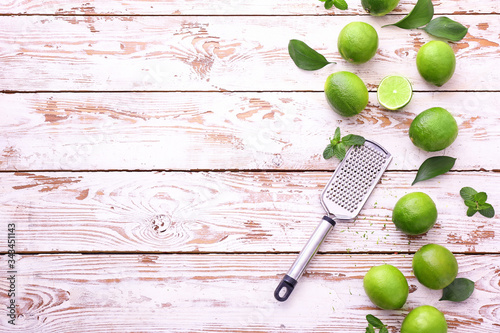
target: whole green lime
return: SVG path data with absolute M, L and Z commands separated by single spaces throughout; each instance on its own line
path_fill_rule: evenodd
M 328 77 L 325 83 L 325 92 L 326 98 L 330 106 L 340 115 L 347 117 L 355 115 L 361 112 L 368 105 L 368 91 L 366 86 L 362 80 L 356 75 L 350 72 L 345 71 L 341 71 L 332 74 Z
M 378 35 L 375 29 L 370 24 L 363 22 L 351 22 L 342 29 L 339 35 L 337 43 L 338 49 L 342 57 L 349 62 L 357 64 L 365 63 L 375 55 L 378 45 Z
M 373 266 L 366 274 L 363 280 L 364 289 L 367 295 L 375 305 L 383 309 L 399 309 L 404 305 L 407 299 L 409 291 L 408 284 L 406 279 L 399 269 L 391 265 L 386 264 L 378 266 Z
M 435 107 L 426 110 L 419 114 L 412 122 L 409 129 L 409 136 L 414 145 L 426 151 L 432 152 L 441 150 L 446 148 L 452 144 L 458 135 L 458 126 L 456 121 L 452 115 L 447 110 L 440 107 Z
M 393 10 L 398 4 L 400 0 L 362 0 L 361 2 L 363 7 L 370 15 L 375 16 L 383 16 L 387 14 Z
M 438 213 L 434 201 L 426 194 L 422 192 L 412 192 L 401 197 L 397 202 L 393 210 L 392 217 L 393 222 L 397 228 L 406 234 L 411 235 L 417 235 L 425 233 L 433 227 L 437 219 Z
M 454 256 L 449 250 L 442 246 L 437 244 L 428 244 L 421 247 L 415 254 L 412 261 L 412 267 L 415 275 L 418 281 L 425 286 L 431 289 L 443 289 L 454 281 L 458 272 L 458 266 L 456 258 Z
M 441 86 L 447 82 L 454 74 L 456 63 L 455 55 L 453 49 L 446 43 L 442 41 L 430 41 L 422 46 L 418 51 L 416 59 L 417 68 L 421 76 L 427 81 L 437 86 Z
M 424 305 L 414 309 L 407 315 L 403 321 L 401 328 L 401 333 L 447 333 L 447 324 L 446 320 L 444 316 L 439 310 L 432 306 Z

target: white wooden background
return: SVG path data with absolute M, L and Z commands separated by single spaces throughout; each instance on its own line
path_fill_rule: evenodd
M 0 332 L 364 332 L 366 314 L 374 314 L 388 324 L 391 333 L 397 332 L 405 316 L 412 308 L 429 303 L 444 312 L 451 332 L 500 332 L 500 218 L 468 217 L 458 191 L 466 185 L 488 193 L 490 202 L 500 211 L 500 116 L 497 109 L 500 96 L 500 1 L 433 1 L 436 15 L 447 15 L 470 28 L 464 40 L 451 44 L 458 59 L 454 77 L 440 89 L 428 84 L 419 77 L 414 60 L 419 47 L 433 38 L 422 31 L 380 26 L 397 21 L 411 10 L 416 1 L 403 0 L 393 13 L 377 19 L 366 14 L 358 1 L 349 1 L 349 11 L 327 10 L 316 0 L 195 1 L 93 0 L 5 0 L 0 3 L 0 263 L 0 304 L 7 304 L 7 223 L 17 224 L 17 326 L 8 325 L 5 306 L 0 306 Z M 321 158 L 322 151 L 338 125 L 346 133 L 360 134 L 385 146 L 395 158 L 355 223 L 336 225 L 289 300 L 282 304 L 274 300 L 273 291 L 323 215 L 318 197 L 338 162 Z M 461 303 L 439 302 L 440 293 L 421 286 L 411 272 L 412 254 L 425 243 L 443 244 L 457 255 L 460 276 L 474 280 L 477 288 L 471 298 Z M 415 115 L 432 106 L 445 107 L 457 118 L 460 133 L 455 143 L 443 152 L 425 153 L 412 146 L 407 130 Z M 401 311 L 378 310 L 363 293 L 362 278 L 372 265 L 390 263 L 401 269 L 411 285 L 408 301 Z M 366 110 L 352 118 L 341 118 L 328 107 L 322 91 L 326 76 L 338 70 L 354 71 L 368 84 L 371 99 Z M 412 191 L 426 191 L 436 202 L 439 214 L 437 225 L 425 235 L 409 237 L 394 229 L 390 214 L 397 199 Z M 375 58 L 363 65 L 348 64 L 337 54 L 336 38 L 343 25 L 358 20 L 372 24 L 379 32 L 380 46 Z M 412 102 L 400 112 L 388 112 L 377 105 L 376 86 L 389 73 L 408 76 L 415 90 Z M 290 38 L 301 39 L 337 63 L 311 73 L 297 69 L 287 54 L 287 45 Z M 444 176 L 410 186 L 419 165 L 429 156 L 448 155 L 458 158 L 453 170 Z

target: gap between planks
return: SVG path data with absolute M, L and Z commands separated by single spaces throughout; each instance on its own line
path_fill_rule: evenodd
M 370 14 L 348 13 L 303 14 L 188 14 L 119 14 L 107 14 L 103 13 L 95 14 L 79 14 L 63 13 L 59 14 L 41 13 L 1 13 L 0 17 L 22 16 L 45 17 L 190 17 L 194 16 L 201 17 L 316 17 L 320 16 L 343 17 L 370 17 Z M 498 13 L 493 12 L 489 13 L 485 13 L 471 12 L 473 13 L 462 12 L 458 13 L 454 12 L 438 13 L 437 15 L 456 15 L 479 16 L 498 16 Z M 404 16 L 409 13 L 398 13 L 394 12 L 383 15 L 388 17 L 393 16 Z
M 218 255 L 223 256 L 248 255 L 271 256 L 282 256 L 297 255 L 300 251 L 257 252 L 255 251 L 242 251 L 224 252 L 220 251 L 192 252 L 166 252 L 144 251 L 113 251 L 105 252 L 101 251 L 97 252 L 89 251 L 77 251 L 73 252 L 69 251 L 16 251 L 16 255 L 28 256 L 49 255 L 86 255 L 90 256 L 129 255 L 151 255 L 174 256 L 183 255 L 206 256 Z M 416 251 L 403 252 L 387 251 L 323 251 L 319 250 L 315 256 L 342 255 L 385 255 L 389 256 L 396 255 L 413 255 Z M 453 254 L 468 256 L 473 256 L 496 255 L 500 254 L 499 252 L 469 252 L 453 251 Z M 7 252 L 0 251 L 0 255 L 7 255 Z
M 38 94 L 55 93 L 60 94 L 69 93 L 73 94 L 77 93 L 86 94 L 84 93 L 103 94 L 137 93 L 213 93 L 237 93 L 235 94 L 244 93 L 321 93 L 325 91 L 321 90 L 228 90 L 222 89 L 220 90 L 115 90 L 107 91 L 99 90 L 101 91 L 83 90 L 32 90 L 0 90 L 0 94 Z M 435 92 L 444 93 L 498 93 L 500 90 L 448 90 L 440 89 L 439 91 L 433 90 L 413 90 L 413 93 L 437 93 Z M 378 90 L 369 88 L 369 92 L 374 93 Z
M 300 173 L 323 172 L 328 172 L 333 173 L 333 170 L 325 169 L 309 169 L 305 170 L 291 169 L 103 169 L 75 170 L 53 169 L 48 170 L 44 169 L 35 170 L 35 169 L 15 169 L 0 170 L 0 174 L 33 172 L 40 173 L 57 173 L 61 172 L 68 173 L 92 173 L 115 172 L 145 173 L 152 172 L 179 173 L 201 173 L 205 172 L 222 173 L 228 172 L 235 173 Z M 449 174 L 456 173 L 468 173 L 472 172 L 485 173 L 496 173 L 500 172 L 500 169 L 493 169 L 489 170 L 482 168 L 478 169 L 465 169 L 448 171 Z M 399 173 L 413 173 L 418 171 L 417 169 L 401 170 L 392 170 L 388 169 L 386 173 L 396 172 Z

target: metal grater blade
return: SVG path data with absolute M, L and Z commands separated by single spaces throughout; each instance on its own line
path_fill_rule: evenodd
M 372 141 L 366 140 L 364 144 L 360 146 L 354 146 L 349 149 L 345 157 L 336 169 L 329 182 L 326 186 L 321 196 L 321 201 L 324 208 L 328 214 L 338 220 L 352 220 L 357 216 L 389 164 L 392 158 L 391 154 L 379 145 Z

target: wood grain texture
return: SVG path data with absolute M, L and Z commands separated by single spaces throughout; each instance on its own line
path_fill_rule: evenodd
M 358 134 L 379 143 L 391 152 L 394 158 L 389 170 L 416 170 L 425 159 L 434 155 L 445 155 L 459 157 L 453 170 L 500 170 L 500 155 L 491 152 L 500 151 L 500 119 L 496 104 L 500 96 L 499 92 L 447 92 L 415 93 L 411 103 L 403 111 L 391 112 L 380 107 L 375 93 L 371 93 L 368 108 L 356 117 L 344 118 L 333 112 L 327 103 L 323 93 L 108 93 L 6 94 L 0 95 L 0 170 L 7 170 L 185 170 L 253 170 L 257 169 L 286 170 L 333 170 L 337 165 L 337 160 L 323 160 L 322 153 L 336 127 L 340 126 L 343 134 Z M 408 138 L 408 129 L 415 116 L 424 110 L 437 106 L 444 107 L 454 115 L 459 126 L 459 137 L 449 148 L 441 152 L 427 153 L 414 146 Z
M 20 256 L 18 260 L 18 324 L 15 328 L 6 324 L 5 307 L 0 307 L 0 331 L 8 332 L 205 332 L 362 332 L 366 326 L 365 316 L 370 313 L 379 317 L 388 325 L 391 333 L 397 332 L 406 314 L 415 307 L 426 304 L 435 306 L 444 312 L 451 333 L 490 333 L 498 331 L 500 319 L 500 257 L 496 255 L 474 256 L 458 255 L 459 275 L 475 281 L 475 291 L 467 301 L 459 303 L 439 302 L 440 292 L 427 289 L 417 282 L 411 271 L 411 257 L 399 255 L 318 255 L 313 261 L 288 301 L 284 303 L 275 302 L 272 294 L 283 274 L 294 259 L 294 255 L 133 255 L 52 255 Z M 400 310 L 380 310 L 370 303 L 363 290 L 362 279 L 370 267 L 384 263 L 395 265 L 407 277 L 411 292 L 405 306 Z M 0 303 L 6 302 L 7 281 L 0 279 Z M 4 268 L 6 263 L 3 255 L 0 263 Z
M 228 1 L 224 0 L 188 1 L 157 0 L 153 1 L 133 0 L 85 0 L 68 2 L 63 0 L 4 0 L 0 5 L 0 14 L 46 14 L 69 15 L 367 15 L 359 1 L 347 1 L 349 5 L 348 10 L 342 11 L 336 9 L 325 10 L 322 3 L 318 1 L 290 0 L 285 2 L 278 0 L 256 0 L 252 1 L 238 0 Z M 459 14 L 500 13 L 500 7 L 499 2 L 495 0 L 484 0 L 479 2 L 472 0 L 457 0 L 445 1 L 433 1 L 436 14 Z M 395 10 L 388 15 L 409 13 L 417 1 L 411 0 L 402 0 Z
M 300 251 L 324 214 L 319 198 L 323 188 L 331 176 L 330 172 L 268 173 L 264 172 L 248 173 L 177 172 L 155 173 L 150 172 L 46 173 L 0 173 L 0 224 L 15 223 L 17 231 L 17 251 L 22 252 L 144 252 L 279 252 Z M 489 194 L 488 201 L 496 208 L 500 207 L 499 173 L 451 173 L 410 187 L 415 173 L 386 172 L 362 210 L 355 223 L 338 223 L 321 248 L 322 252 L 414 252 L 427 243 L 443 244 L 456 253 L 473 253 L 477 252 L 498 253 L 500 249 L 500 221 L 498 215 L 490 220 L 478 214 L 470 218 L 466 216 L 466 207 L 459 195 L 461 187 L 470 186 Z M 426 235 L 409 237 L 396 230 L 391 220 L 393 208 L 397 200 L 405 194 L 414 191 L 422 191 L 430 195 L 436 203 L 439 215 L 436 225 Z M 0 239 L 7 239 L 6 230 L 1 229 Z M 0 243 L 0 250 L 6 253 L 7 243 Z
M 441 88 L 426 83 L 419 75 L 415 65 L 415 58 L 419 47 L 432 38 L 421 30 L 405 30 L 394 27 L 381 28 L 381 26 L 398 20 L 401 16 L 369 17 L 329 17 L 300 16 L 294 17 L 242 16 L 214 17 L 208 16 L 156 17 L 130 16 L 4 16 L 0 22 L 0 90 L 9 91 L 227 91 L 322 91 L 326 77 L 334 71 L 347 70 L 356 72 L 372 90 L 384 76 L 395 73 L 409 77 L 416 90 L 500 91 L 500 72 L 490 69 L 500 67 L 499 46 L 500 21 L 493 15 L 455 15 L 451 17 L 469 27 L 469 33 L 462 41 L 452 44 L 457 57 L 457 67 L 453 78 Z M 379 32 L 379 51 L 372 60 L 362 65 L 349 64 L 339 57 L 335 40 L 343 26 L 355 20 L 362 20 L 372 24 Z M 301 39 L 333 61 L 339 62 L 314 72 L 299 70 L 288 56 L 287 45 L 291 38 Z

